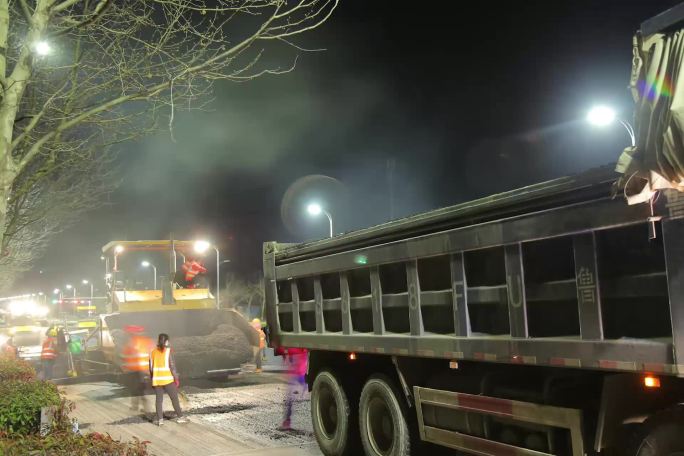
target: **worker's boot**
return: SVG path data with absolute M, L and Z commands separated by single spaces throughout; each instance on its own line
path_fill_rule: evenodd
M 279 428 L 279 430 L 281 430 L 286 431 L 291 430 L 291 423 L 289 418 L 284 420 Z

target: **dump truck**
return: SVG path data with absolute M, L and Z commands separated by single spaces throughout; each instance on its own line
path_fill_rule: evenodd
M 324 455 L 404 456 L 410 454 L 430 454 L 439 447 L 477 455 L 566 455 L 605 454 L 674 456 L 684 454 L 684 179 L 684 135 L 678 109 L 684 88 L 681 76 L 684 9 L 683 5 L 643 23 L 635 39 L 636 144 L 625 151 L 617 166 L 597 169 L 322 240 L 301 244 L 265 243 L 263 253 L 266 309 L 273 347 L 305 347 L 309 352 L 307 380 L 311 393 L 311 414 L 315 436 Z M 662 81 L 670 81 L 665 97 Z
M 254 352 L 253 347 L 258 345 L 258 334 L 245 318 L 235 310 L 219 308 L 215 297 L 208 288 L 180 288 L 173 278 L 176 272 L 177 259 L 191 253 L 195 243 L 188 241 L 155 240 L 151 241 L 113 241 L 103 247 L 102 252 L 112 270 L 108 271 L 109 297 L 108 313 L 100 315 L 98 328 L 88 340 L 98 340 L 98 349 L 103 353 L 104 361 L 116 366 L 120 365 L 119 353 L 128 339 L 124 328 L 129 325 L 143 326 L 145 335 L 156 341 L 158 333 L 166 333 L 170 336 L 179 373 L 185 378 L 223 375 L 239 371 L 242 364 L 251 361 Z M 153 289 L 140 289 L 140 280 L 133 280 L 128 284 L 121 278 L 123 273 L 120 265 L 123 257 L 140 253 L 168 255 L 170 275 L 155 278 Z M 141 258 L 132 265 L 139 266 Z M 137 272 L 129 275 L 137 278 Z

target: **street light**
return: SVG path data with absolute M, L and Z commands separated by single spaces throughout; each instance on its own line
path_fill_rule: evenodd
M 109 258 L 103 255 L 100 257 L 101 261 L 104 261 L 105 267 L 105 278 L 109 271 Z
M 94 295 L 94 291 L 93 284 L 87 280 L 83 278 L 82 283 L 85 285 L 90 285 L 90 298 L 92 302 Z
M 329 212 L 322 208 L 320 204 L 316 203 L 312 203 L 307 206 L 307 211 L 310 215 L 315 217 L 321 214 L 321 213 L 325 214 L 329 221 L 329 234 L 332 239 L 333 235 L 333 224 L 332 217 Z
M 154 290 L 158 289 L 157 288 L 157 270 L 156 266 L 155 266 L 148 261 L 142 261 L 141 265 L 144 267 L 151 267 L 153 268 L 154 278 Z
M 600 105 L 594 107 L 587 113 L 586 120 L 594 126 L 603 127 L 610 125 L 616 120 L 625 128 L 630 138 L 632 147 L 636 145 L 635 138 L 635 133 L 633 127 L 627 122 L 618 118 L 615 110 L 609 107 Z
M 216 255 L 216 293 L 215 297 L 216 301 L 216 308 L 219 309 L 220 307 L 220 300 L 219 296 L 220 292 L 220 276 L 219 271 L 221 262 L 220 261 L 220 253 L 217 247 L 213 245 L 207 241 L 203 240 L 199 240 L 194 242 L 194 249 L 196 253 L 201 254 L 205 253 L 209 248 L 214 248 Z
M 73 290 L 73 296 L 75 299 L 76 295 L 76 288 L 74 287 L 70 284 L 66 284 L 65 287 L 65 288 L 69 290 Z
M 44 56 L 49 55 L 52 49 L 48 42 L 44 41 L 40 41 L 35 44 L 34 49 L 37 55 Z

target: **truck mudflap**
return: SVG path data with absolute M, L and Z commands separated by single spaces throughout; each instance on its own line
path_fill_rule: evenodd
M 551 456 L 555 453 L 534 450 L 491 439 L 485 430 L 466 417 L 463 429 L 457 430 L 453 423 L 440 422 L 438 416 L 440 410 L 451 410 L 494 417 L 505 421 L 563 429 L 569 431 L 572 456 L 584 456 L 582 432 L 582 418 L 580 410 L 498 398 L 426 388 L 414 386 L 414 395 L 420 435 L 422 440 L 466 452 L 486 456 Z

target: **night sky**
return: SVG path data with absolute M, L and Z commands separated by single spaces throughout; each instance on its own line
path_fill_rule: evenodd
M 215 241 L 231 264 L 221 271 L 245 277 L 254 277 L 260 270 L 262 241 L 294 242 L 326 236 L 327 221 L 308 217 L 302 204 L 313 198 L 326 205 L 334 217 L 337 233 L 365 226 L 614 162 L 629 139 L 618 126 L 597 130 L 582 121 L 587 109 L 597 103 L 613 105 L 626 118 L 631 118 L 631 97 L 627 89 L 631 64 L 631 37 L 640 22 L 676 4 L 679 0 L 524 0 L 478 2 L 343 0 L 335 15 L 322 28 L 299 39 L 301 46 L 326 50 L 299 54 L 295 72 L 242 84 L 218 83 L 210 111 L 177 114 L 174 143 L 167 132 L 126 146 L 121 159 L 123 183 L 105 207 L 94 211 L 56 238 L 53 245 L 33 271 L 17 285 L 17 291 L 47 290 L 86 278 L 101 281 L 100 247 L 113 239 L 192 238 L 203 237 Z M 292 62 L 293 53 L 281 52 L 270 57 L 284 67 Z M 285 194 L 298 179 L 311 175 L 327 175 L 304 179 Z

